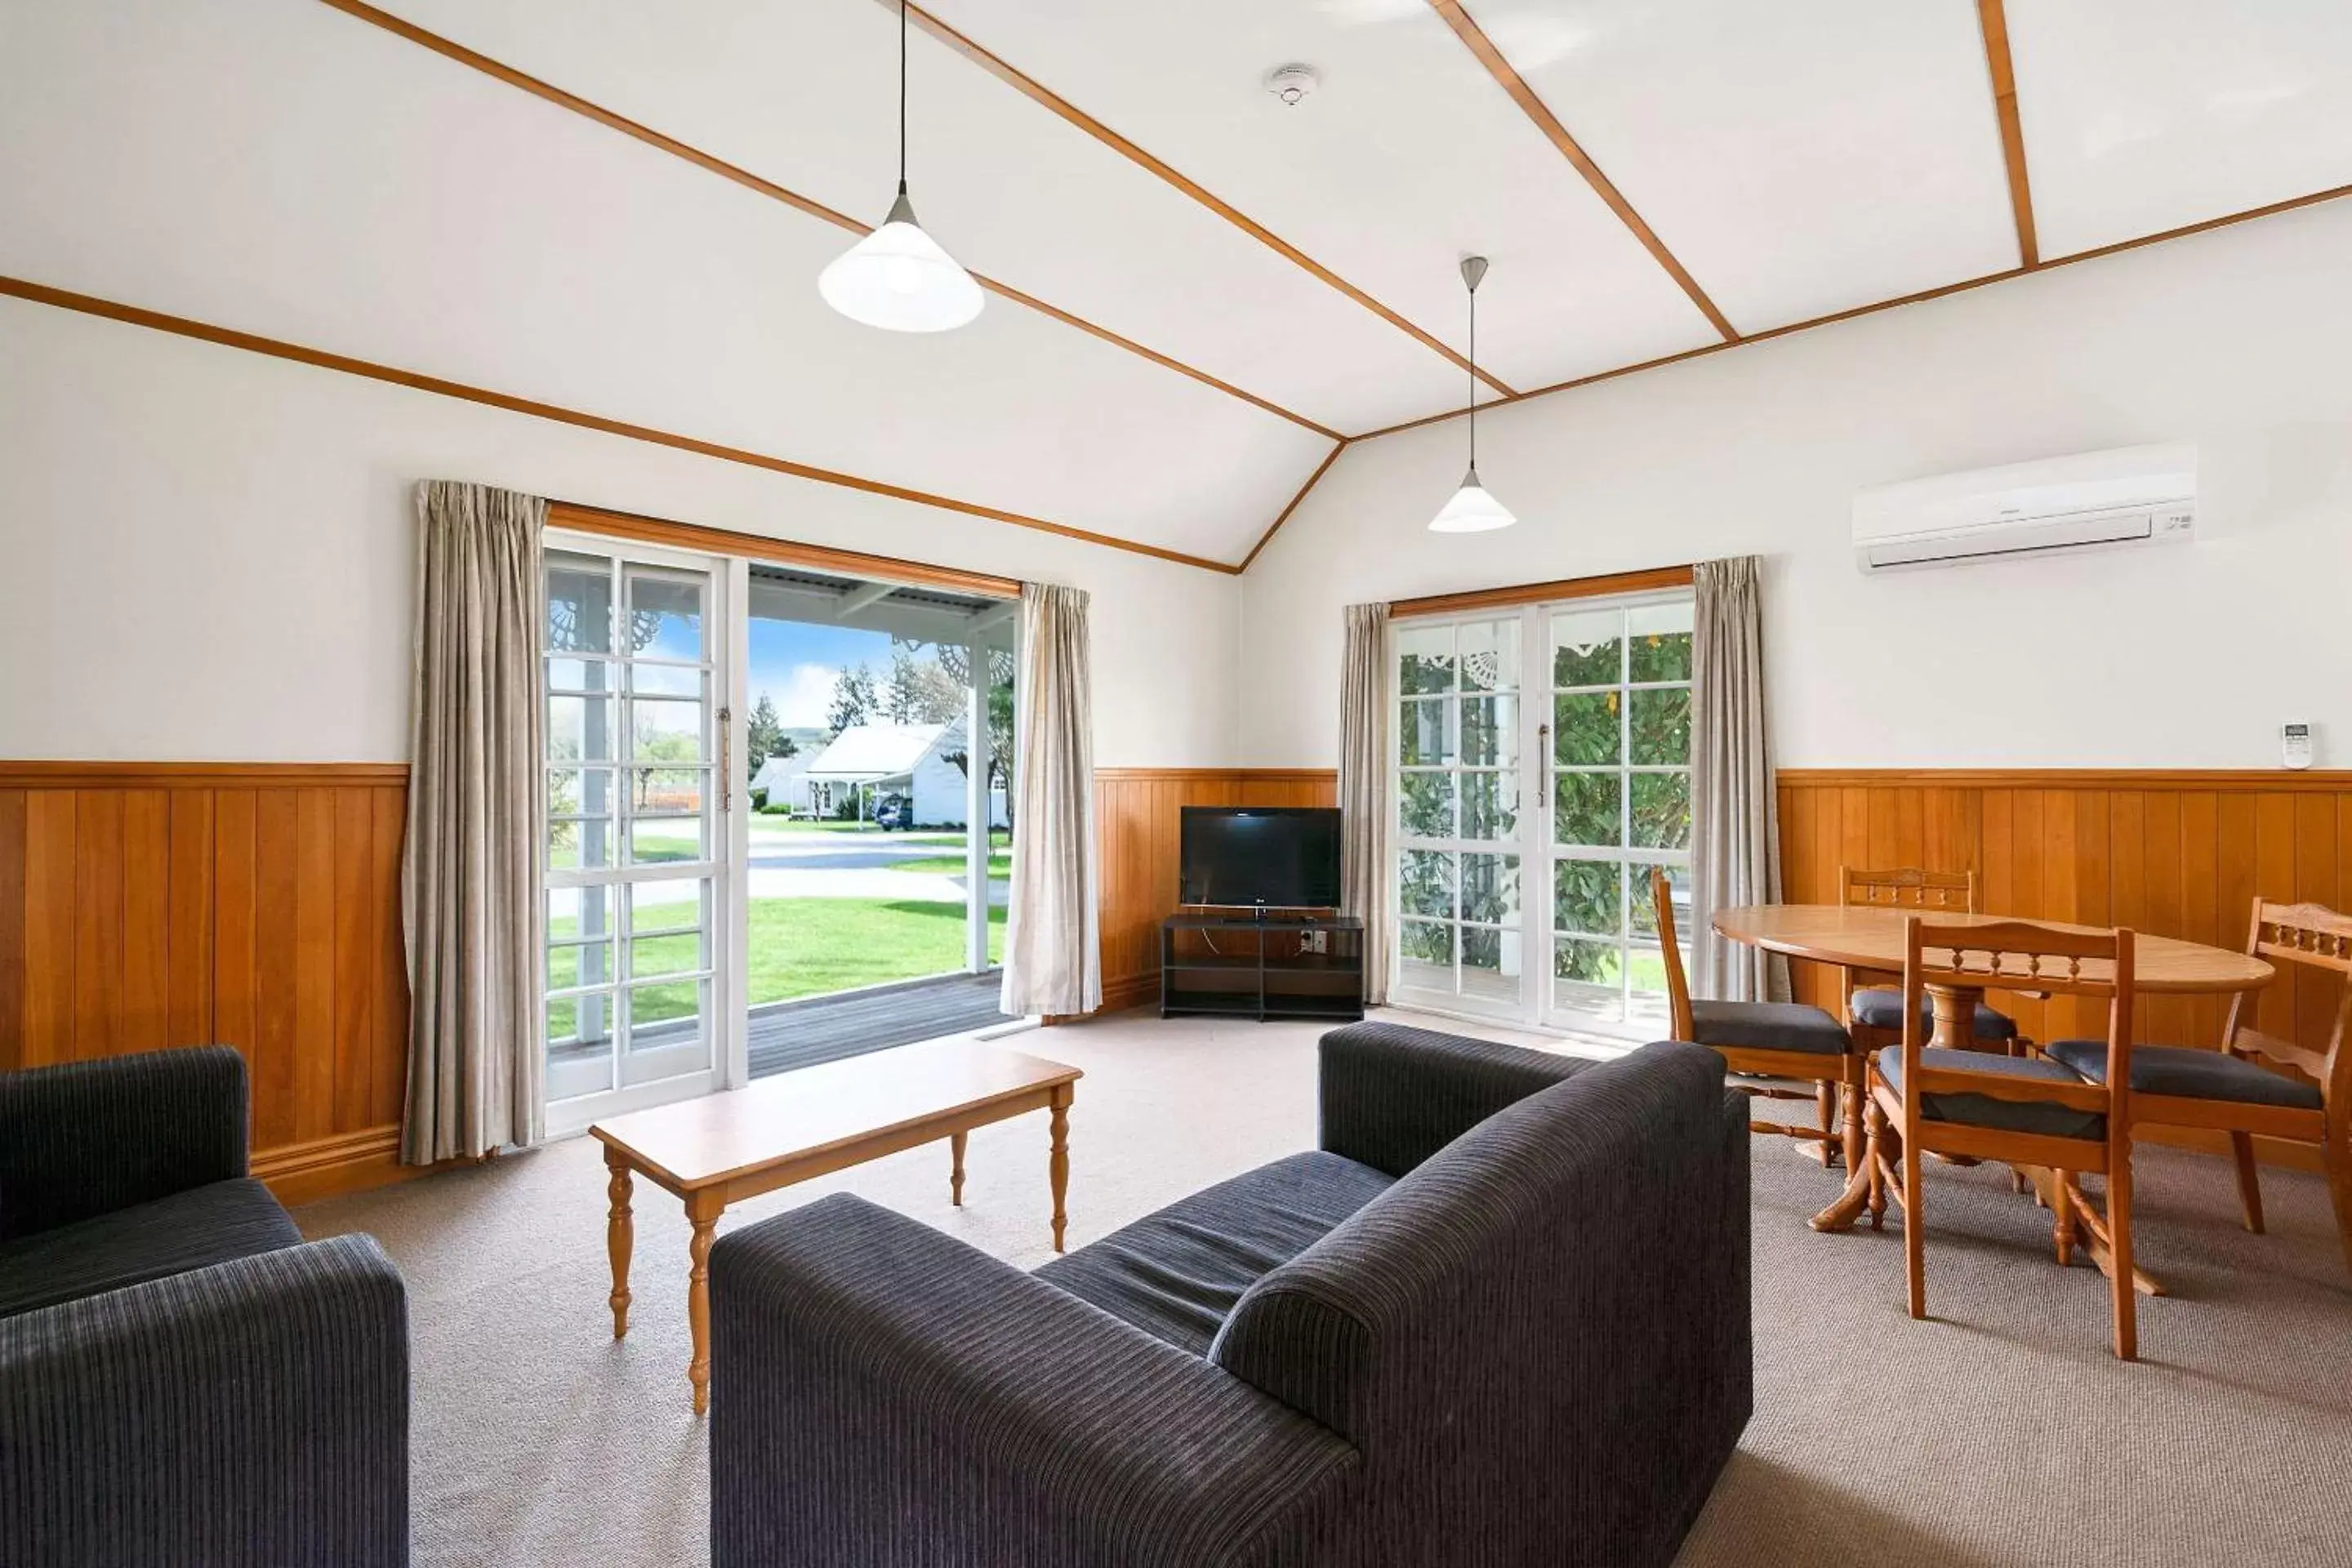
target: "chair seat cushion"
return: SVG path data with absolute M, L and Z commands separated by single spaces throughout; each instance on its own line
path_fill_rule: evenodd
M 1694 1000 L 1691 1005 L 1693 1028 L 1697 1043 L 1716 1047 L 1839 1055 L 1852 1048 L 1846 1029 L 1824 1009 L 1802 1004 Z
M 1203 1355 L 1242 1294 L 1263 1275 L 1293 1258 L 1392 1185 L 1394 1180 L 1378 1170 L 1328 1152 L 1310 1152 L 1282 1160 L 1192 1194 L 1034 1271 L 1034 1275 L 1163 1341 L 1196 1355 Z
M 1983 1093 L 1923 1093 L 1920 1109 L 1929 1120 L 2039 1135 L 2087 1140 L 2105 1137 L 2106 1119 L 2103 1114 L 2050 1102 L 2005 1100 Z M 1927 1047 L 1919 1055 L 1923 1066 L 2075 1085 L 2086 1081 L 2059 1062 L 2027 1057 L 2012 1057 L 1987 1052 Z M 1896 1093 L 1902 1093 L 1903 1047 L 1888 1045 L 1876 1058 L 1879 1074 Z
M 2324 1100 L 2319 1088 L 2219 1050 L 2155 1046 L 2134 1046 L 2130 1062 L 2130 1089 L 2138 1093 L 2316 1110 L 2323 1109 Z M 2046 1052 L 2088 1081 L 2105 1082 L 2107 1043 L 2104 1040 L 2066 1040 L 2048 1046 Z
M 285 1211 L 257 1180 L 237 1179 L 215 1183 L 0 1244 L 0 1318 L 299 1243 L 303 1237 Z
M 1897 1033 L 1903 1028 L 1901 991 L 1895 989 L 1873 987 L 1854 990 L 1850 1000 L 1849 1014 L 1854 1025 Z M 2008 1016 L 1979 1001 L 1975 1009 L 1972 1030 L 1976 1038 L 1988 1041 L 2007 1041 L 2019 1034 L 2016 1024 Z M 1932 1026 L 1933 999 L 1923 992 L 1920 1008 L 1923 1024 Z

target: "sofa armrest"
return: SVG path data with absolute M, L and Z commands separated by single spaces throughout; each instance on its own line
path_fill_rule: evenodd
M 408 1563 L 408 1344 L 404 1289 L 399 1274 L 372 1237 L 354 1236 L 279 1249 L 0 1320 L 0 1561 L 60 1567 L 174 1562 L 240 1568 L 300 1563 L 391 1568 Z
M 1082 1564 L 1144 1568 L 1257 1563 L 1309 1531 L 1359 1462 L 1351 1446 L 1234 1377 L 950 1237 L 845 1194 L 726 1236 L 712 1251 L 711 1558 L 715 1568 L 795 1568 L 807 1563 L 1019 1563 L 1029 1568 Z
M 247 1090 L 245 1060 L 233 1047 L 211 1046 L 168 1049 L 0 1074 L 0 1240 L 11 1239 L 247 1173 Z
M 1367 1022 L 1326 1033 L 1319 1044 L 1319 1147 L 1400 1178 L 1446 1144 L 1498 1110 L 1594 1065 L 1589 1060 L 1389 1023 Z

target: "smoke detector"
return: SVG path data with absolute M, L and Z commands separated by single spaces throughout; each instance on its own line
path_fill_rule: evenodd
M 1265 88 L 1282 100 L 1286 106 L 1296 107 L 1319 86 L 1319 75 L 1313 68 L 1303 64 L 1294 63 L 1278 67 L 1268 73 L 1264 80 Z

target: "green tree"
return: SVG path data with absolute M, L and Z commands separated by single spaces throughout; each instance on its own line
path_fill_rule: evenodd
M 846 730 L 867 722 L 878 710 L 878 703 L 874 674 L 870 667 L 861 664 L 856 667 L 843 669 L 837 676 L 827 715 L 827 729 L 835 736 Z
M 783 733 L 778 712 L 770 695 L 764 692 L 757 700 L 747 722 L 747 752 L 750 773 L 754 776 L 771 757 L 791 757 L 797 748 Z

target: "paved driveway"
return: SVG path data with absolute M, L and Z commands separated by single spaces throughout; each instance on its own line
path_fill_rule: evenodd
M 926 840 L 923 835 L 783 830 L 766 826 L 755 818 L 751 832 L 750 898 L 834 898 L 964 903 L 966 879 L 963 875 L 893 869 L 899 863 L 961 855 L 963 846 Z M 1000 879 L 991 882 L 991 901 L 1001 906 L 1009 900 L 1009 887 Z

